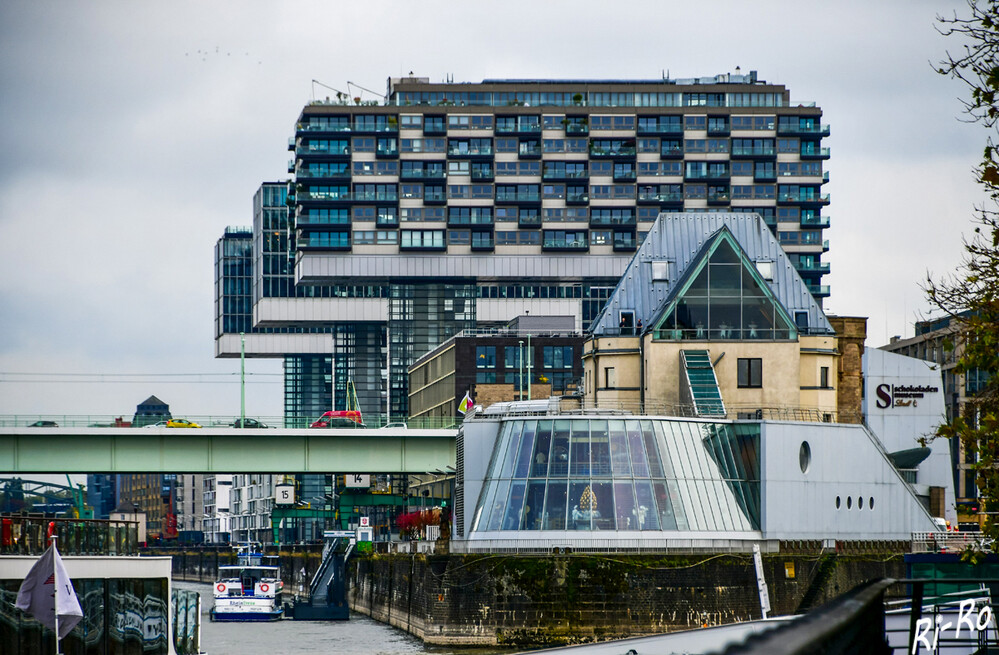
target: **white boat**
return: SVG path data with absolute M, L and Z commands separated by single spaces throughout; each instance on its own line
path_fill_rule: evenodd
M 210 620 L 221 622 L 268 621 L 281 619 L 283 614 L 282 595 L 284 583 L 280 580 L 280 567 L 262 564 L 262 555 L 255 553 L 239 553 L 237 565 L 220 566 L 213 590 L 214 604 L 210 612 Z

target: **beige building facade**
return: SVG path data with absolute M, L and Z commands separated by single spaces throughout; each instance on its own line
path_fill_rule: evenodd
M 758 216 L 735 214 L 662 214 L 628 268 L 583 347 L 583 404 L 652 414 L 805 420 L 862 423 L 862 355 L 866 329 L 865 318 L 827 317 L 807 291 L 807 287 Z

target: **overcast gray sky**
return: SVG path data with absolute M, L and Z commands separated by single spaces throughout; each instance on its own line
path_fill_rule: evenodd
M 71 2 L 6 0 L 0 4 L 0 357 L 0 415 L 129 414 L 151 393 L 169 403 L 174 415 L 239 414 L 238 360 L 213 359 L 213 247 L 227 226 L 252 224 L 252 196 L 261 182 L 286 179 L 287 140 L 301 108 L 312 96 L 312 79 L 343 90 L 349 81 L 382 93 L 387 77 L 406 73 L 471 82 L 500 77 L 657 79 L 756 70 L 762 80 L 788 85 L 794 102 L 816 101 L 832 129 L 828 211 L 832 294 L 825 306 L 833 314 L 869 316 L 869 346 L 881 346 L 893 334 L 911 335 L 913 321 L 927 308 L 919 285 L 926 272 L 948 272 L 960 262 L 962 233 L 969 232 L 974 206 L 984 199 L 971 174 L 984 143 L 984 129 L 960 121 L 962 86 L 934 73 L 931 64 L 959 46 L 936 33 L 934 15 L 965 9 L 963 1 L 709 2 L 360 2 Z M 276 417 L 282 413 L 281 364 L 275 360 L 248 361 L 248 413 Z

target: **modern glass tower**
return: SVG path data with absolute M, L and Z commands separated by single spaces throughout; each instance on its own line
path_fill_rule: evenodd
M 754 212 L 763 216 L 818 301 L 830 293 L 823 284 L 827 195 L 822 193 L 829 150 L 821 142 L 830 133 L 814 103 L 792 102 L 788 89 L 737 73 L 686 80 L 489 80 L 474 84 L 434 83 L 422 77 L 390 78 L 385 98 L 375 103 L 341 94 L 305 105 L 290 140 L 289 183 L 266 183 L 256 195 L 252 241 L 253 307 L 247 355 L 284 358 L 286 377 L 285 418 L 314 416 L 319 408 L 345 409 L 348 383 L 353 385 L 365 416 L 408 416 L 408 365 L 463 328 L 499 326 L 522 314 L 572 315 L 582 330 L 596 317 L 659 212 Z M 221 311 L 217 356 L 239 356 L 239 338 L 228 331 Z

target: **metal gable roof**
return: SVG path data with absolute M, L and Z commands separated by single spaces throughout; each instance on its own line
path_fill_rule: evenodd
M 750 260 L 755 262 L 772 261 L 773 279 L 767 282 L 769 288 L 791 317 L 801 311 L 808 312 L 809 333 L 835 332 L 776 238 L 758 214 L 732 213 L 661 213 L 627 267 L 612 295 L 590 329 L 597 336 L 618 334 L 620 311 L 634 311 L 636 324 L 640 321 L 644 331 L 650 329 L 653 321 L 678 290 L 680 281 L 691 266 L 697 263 L 705 246 L 720 229 L 727 227 Z M 653 262 L 664 262 L 656 266 L 666 279 L 653 280 Z

